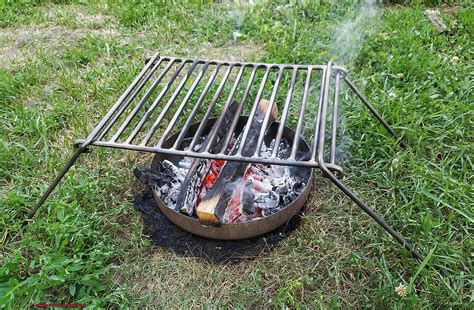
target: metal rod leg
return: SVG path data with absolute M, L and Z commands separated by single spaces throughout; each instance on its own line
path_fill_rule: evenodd
M 334 176 L 326 166 L 322 166 L 321 169 L 326 176 L 340 189 L 364 211 L 373 219 L 386 231 L 396 240 L 408 250 L 415 257 L 421 261 L 425 258 L 401 235 L 396 231 L 389 225 L 376 213 L 370 208 L 358 197 L 351 191 L 347 188 L 345 184 L 340 181 L 336 176 Z
M 377 111 L 368 101 L 365 97 L 357 88 L 353 82 L 346 77 L 345 80 L 346 82 L 349 86 L 364 104 L 386 129 L 398 142 L 403 148 L 406 148 L 407 146 L 404 142 L 393 129 Z
M 86 149 L 86 148 L 82 146 L 77 148 L 71 157 L 61 170 L 57 175 L 53 181 L 49 186 L 46 191 L 41 197 L 37 204 L 35 206 L 30 212 L 28 216 L 31 219 L 56 187 L 65 175 L 74 164 L 78 158 Z

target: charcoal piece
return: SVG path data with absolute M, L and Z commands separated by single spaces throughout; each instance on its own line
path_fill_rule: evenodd
M 286 139 L 282 139 L 280 145 L 278 146 L 277 157 L 281 159 L 286 159 L 290 157 L 291 153 L 291 146 L 288 140 Z
M 293 198 L 291 196 L 293 195 L 289 194 L 291 195 L 287 195 L 283 196 L 283 201 L 284 205 L 289 205 L 293 200 Z
M 272 215 L 276 213 L 281 209 L 279 208 L 269 208 L 271 209 L 266 209 L 262 210 L 262 212 L 264 216 L 268 216 Z
M 165 175 L 175 179 L 181 183 L 182 183 L 185 177 L 186 172 L 184 170 L 180 169 L 174 165 L 174 164 L 167 160 L 163 160 L 161 163 L 160 168 L 161 175 Z
M 194 147 L 194 151 L 198 151 L 202 146 L 205 141 L 206 137 L 204 137 L 200 136 L 197 140 L 197 141 Z M 182 142 L 180 146 L 183 150 L 188 151 L 189 149 L 190 144 L 192 140 L 193 139 L 187 139 Z
M 145 184 L 150 186 L 155 185 L 159 187 L 163 186 L 170 183 L 181 183 L 184 177 L 184 171 L 182 171 L 177 167 L 170 162 L 164 159 L 161 163 L 158 171 L 153 170 L 146 168 L 139 167 L 135 168 L 133 172 L 136 178 L 141 182 Z
M 305 183 L 298 181 L 296 181 L 293 185 L 293 191 L 296 192 L 300 193 L 304 188 L 305 187 Z
M 146 185 L 153 185 L 162 186 L 166 184 L 166 179 L 159 175 L 159 173 L 150 169 L 141 167 L 138 167 L 134 169 L 133 173 L 136 178 L 141 182 Z
M 181 189 L 181 185 L 187 169 L 179 168 L 169 161 L 165 160 L 160 163 L 158 170 L 153 170 L 139 167 L 134 170 L 134 174 L 137 178 L 141 182 L 152 187 L 157 193 L 168 208 L 174 208 L 179 193 Z
M 260 194 L 255 196 L 255 202 L 258 207 L 263 210 L 272 209 L 274 209 L 278 207 L 279 196 L 275 193 L 273 192 L 269 192 L 267 193 L 258 193 Z
M 281 184 L 277 186 L 275 186 L 273 187 L 273 191 L 279 195 L 286 195 L 288 192 L 289 187 L 287 186 L 282 186 Z
M 272 154 L 272 148 L 267 146 L 265 142 L 262 145 L 261 151 L 260 152 L 260 156 L 262 156 L 264 158 L 270 158 Z
M 245 185 L 243 190 L 241 202 L 242 203 L 243 211 L 247 213 L 248 214 L 254 214 L 255 210 L 254 199 L 255 201 L 255 196 L 252 191 L 253 183 L 251 180 L 248 180 Z

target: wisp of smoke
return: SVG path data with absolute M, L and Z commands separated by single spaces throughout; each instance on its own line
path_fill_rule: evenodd
M 351 18 L 342 22 L 335 26 L 333 34 L 329 46 L 329 53 L 337 63 L 348 66 L 353 62 L 362 48 L 366 36 L 369 31 L 370 26 L 374 23 L 381 9 L 375 4 L 375 0 L 366 0 L 354 13 Z
M 335 26 L 333 34 L 329 46 L 329 51 L 330 55 L 335 62 L 346 67 L 351 67 L 356 59 L 361 50 L 369 32 L 371 27 L 375 24 L 377 18 L 381 12 L 381 8 L 375 3 L 375 0 L 365 0 L 359 8 L 354 12 L 350 18 Z M 342 104 L 339 109 L 338 127 L 339 135 L 338 144 L 336 152 L 336 163 L 344 160 L 349 156 L 348 151 L 353 142 L 353 140 L 346 130 L 345 111 L 346 106 Z

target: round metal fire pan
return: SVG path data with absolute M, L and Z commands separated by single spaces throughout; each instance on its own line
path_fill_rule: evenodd
M 243 223 L 231 224 L 223 224 L 219 227 L 203 226 L 197 218 L 186 216 L 167 207 L 154 190 L 153 192 L 154 196 L 159 208 L 173 223 L 181 228 L 194 234 L 209 238 L 227 240 L 234 240 L 250 238 L 260 235 L 273 230 L 286 223 L 302 208 L 307 199 L 313 183 L 313 170 L 309 168 L 299 167 L 300 173 L 306 181 L 306 185 L 300 195 L 291 203 L 288 206 L 269 216 Z M 176 164 L 182 159 L 182 156 L 169 155 L 165 154 L 156 154 L 153 159 L 152 164 L 152 169 L 156 169 L 159 165 L 161 161 L 166 159 Z M 266 136 L 266 140 L 271 140 L 275 137 L 278 127 L 278 123 L 274 123 L 269 129 Z M 299 147 L 301 157 L 309 151 L 309 145 L 301 139 Z M 169 138 L 162 146 L 166 148 L 171 147 L 179 135 L 179 132 Z M 289 128 L 285 127 L 283 137 L 291 141 L 294 135 L 294 131 Z M 192 138 L 200 123 L 194 123 L 188 130 L 187 137 Z M 216 119 L 209 119 L 203 134 L 208 133 Z M 247 117 L 241 117 L 236 132 L 242 129 L 246 122 Z M 188 144 L 190 139 L 187 139 Z

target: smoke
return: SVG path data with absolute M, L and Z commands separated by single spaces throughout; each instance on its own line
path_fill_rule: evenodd
M 381 10 L 377 5 L 374 0 L 365 0 L 360 7 L 355 10 L 348 19 L 336 25 L 333 30 L 333 35 L 329 44 L 329 53 L 337 63 L 348 66 L 352 64 L 361 50 L 371 27 L 375 24 L 377 17 Z
M 361 51 L 368 36 L 374 29 L 379 16 L 381 15 L 382 8 L 377 5 L 374 0 L 365 0 L 349 17 L 334 27 L 328 50 L 332 59 L 338 64 L 351 68 L 354 64 L 354 62 Z M 354 141 L 347 131 L 346 117 L 346 104 L 339 105 L 338 132 L 338 139 L 336 153 L 336 163 L 346 160 L 349 156 L 349 150 Z

